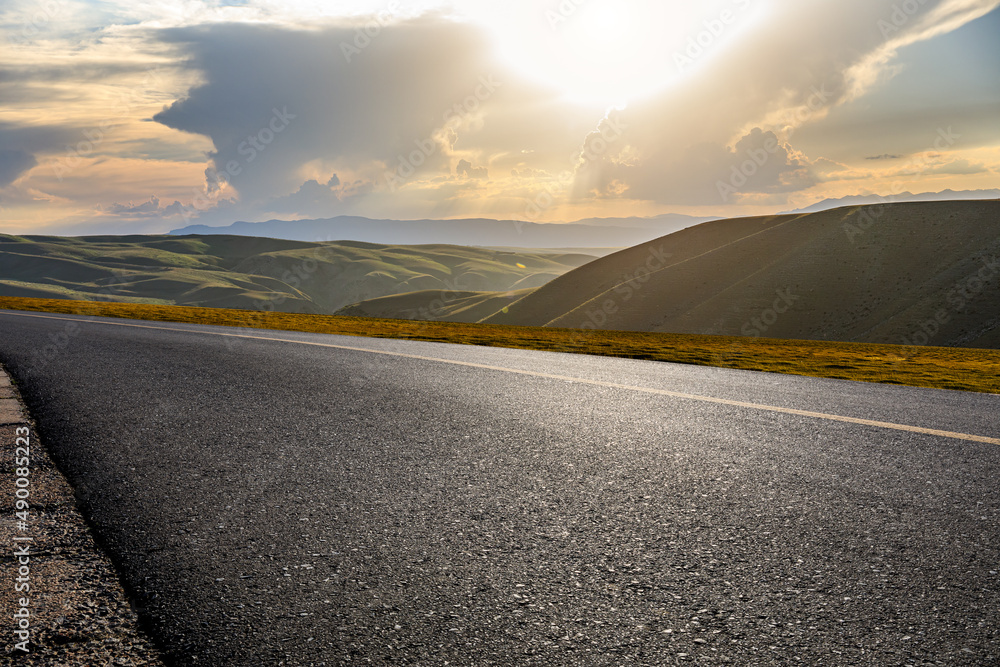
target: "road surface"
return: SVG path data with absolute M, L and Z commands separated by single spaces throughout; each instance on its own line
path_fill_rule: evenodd
M 493 348 L 0 311 L 0 359 L 17 379 L 46 443 L 67 475 L 155 638 L 175 665 L 406 665 L 913 664 L 982 665 L 1000 662 L 1000 397 L 639 361 Z

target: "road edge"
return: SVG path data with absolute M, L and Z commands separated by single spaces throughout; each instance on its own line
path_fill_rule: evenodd
M 53 461 L 38 434 L 37 428 L 16 386 L 4 367 L 0 364 L 0 441 L 3 447 L 3 475 L 0 479 L 0 508 L 4 509 L 0 526 L 0 538 L 6 546 L 2 556 L 4 581 L 0 589 L 0 609 L 3 617 L 4 657 L 20 665 L 119 665 L 127 667 L 161 667 L 165 664 L 153 641 L 140 629 L 138 615 L 131 605 L 110 558 L 99 547 L 78 505 L 78 495 Z M 27 502 L 26 515 L 17 516 L 19 498 Z M 27 624 L 28 644 L 21 644 Z M 27 441 L 28 457 L 24 456 Z

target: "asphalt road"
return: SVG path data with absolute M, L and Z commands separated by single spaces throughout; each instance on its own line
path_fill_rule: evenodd
M 0 312 L 0 359 L 17 379 L 49 447 L 71 481 L 155 637 L 176 665 L 271 665 L 658 665 L 665 664 L 986 665 L 1000 662 L 1000 445 L 784 411 L 797 410 L 994 438 L 1000 436 L 1000 397 L 605 358 L 400 341 L 230 329 L 68 316 L 73 320 Z

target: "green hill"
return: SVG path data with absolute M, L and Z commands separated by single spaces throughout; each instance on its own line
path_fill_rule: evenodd
M 316 243 L 240 236 L 98 236 L 81 238 L 0 235 L 0 295 L 254 309 L 272 309 L 287 312 L 332 313 L 348 304 L 379 297 L 423 290 L 451 293 L 459 291 L 502 291 L 538 286 L 595 258 L 577 253 L 516 252 L 447 245 L 399 246 L 354 242 Z
M 560 276 L 482 321 L 495 324 L 727 335 L 881 343 L 1000 348 L 1000 200 L 905 203 L 848 207 L 813 213 L 732 219 L 709 222 L 609 255 Z

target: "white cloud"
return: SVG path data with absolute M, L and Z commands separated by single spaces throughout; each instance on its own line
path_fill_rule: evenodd
M 65 0 L 64 10 L 45 19 L 0 77 L 0 97 L 6 104 L 0 135 L 0 197 L 77 200 L 92 213 L 96 202 L 138 200 L 155 191 L 165 202 L 179 198 L 203 220 L 259 219 L 267 215 L 323 216 L 341 213 L 424 215 L 495 210 L 502 216 L 518 215 L 541 196 L 550 199 L 545 216 L 590 205 L 715 206 L 720 213 L 734 204 L 763 204 L 828 183 L 847 182 L 889 172 L 891 159 L 864 164 L 864 156 L 914 153 L 909 144 L 871 141 L 871 134 L 915 134 L 915 124 L 877 119 L 856 103 L 849 121 L 837 126 L 831 112 L 861 100 L 894 74 L 906 47 L 956 29 L 998 6 L 1000 0 L 761 0 L 713 33 L 724 9 L 750 2 L 728 0 L 700 3 L 628 1 L 631 9 L 656 5 L 640 31 L 625 19 L 615 24 L 611 0 L 597 0 L 553 28 L 539 3 L 405 2 L 297 3 L 257 0 L 235 4 L 190 0 L 100 4 Z M 715 35 L 688 73 L 680 77 L 660 66 L 634 71 L 631 61 L 602 58 L 596 49 L 569 63 L 567 41 L 613 43 L 654 34 L 673 49 L 707 32 Z M 41 178 L 47 163 L 108 113 L 109 100 L 131 91 L 138 98 L 95 153 L 66 181 Z M 581 86 L 615 84 L 615 67 L 622 82 L 641 74 L 654 82 L 618 112 L 578 100 Z M 949 155 L 950 163 L 929 162 L 921 175 L 988 176 L 991 162 Z M 0 31 L 17 32 L 35 4 L 17 1 L 0 18 Z M 120 217 L 162 214 L 169 207 L 141 203 L 111 205 L 104 213 Z M 148 178 L 109 179 L 115 159 L 120 173 L 138 163 L 149 165 Z M 847 145 L 870 122 L 862 152 L 833 154 L 831 145 Z M 141 79 L 152 62 L 163 69 L 163 79 L 151 85 Z M 804 139 L 815 126 L 828 138 L 821 151 Z M 535 40 L 524 48 L 538 59 L 510 57 L 520 38 Z M 207 149 L 208 182 L 192 179 Z M 576 68 L 574 87 L 559 79 L 559 67 Z M 507 11 L 513 18 L 496 29 L 486 25 Z M 155 178 L 170 187 L 149 187 Z M 334 172 L 345 182 L 328 182 Z

